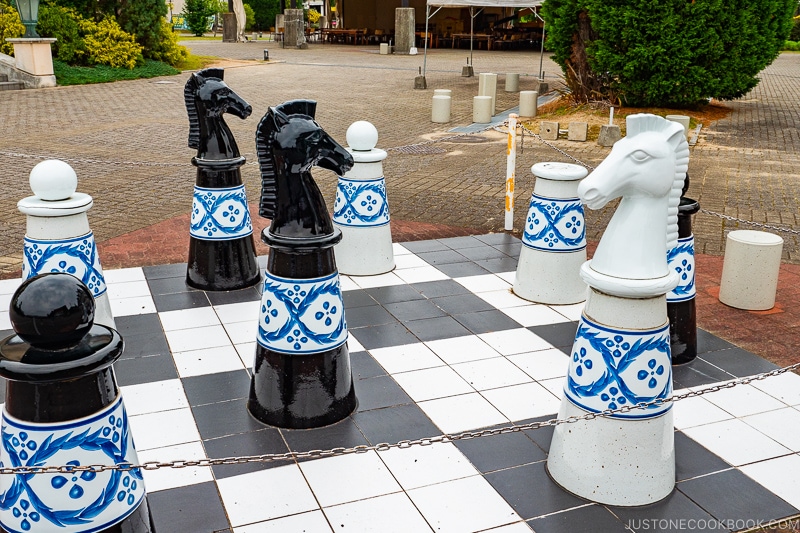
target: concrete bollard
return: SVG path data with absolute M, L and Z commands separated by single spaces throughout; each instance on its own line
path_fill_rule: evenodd
M 522 117 L 534 117 L 537 115 L 538 101 L 538 91 L 520 91 L 519 114 Z
M 93 234 L 89 226 L 87 212 L 93 205 L 93 198 L 87 194 L 75 192 L 77 187 L 77 176 L 71 166 L 61 160 L 47 160 L 36 165 L 30 173 L 30 186 L 35 195 L 20 200 L 17 205 L 19 210 L 26 215 L 26 233 L 23 246 L 22 278 L 25 280 L 46 272 L 64 272 L 74 275 L 87 286 L 95 298 L 97 323 L 113 328 L 115 324 L 107 292 L 103 273 Z
M 612 125 L 601 125 L 601 129 L 598 138 L 598 143 L 600 146 L 607 147 L 613 146 L 617 141 L 621 139 L 621 131 L 619 126 L 611 124 Z
M 520 77 L 518 73 L 507 73 L 505 79 L 505 92 L 519 92 L 519 77 Z
M 749 230 L 736 230 L 729 233 L 727 237 L 720 286 L 719 299 L 722 303 L 739 309 L 754 310 L 767 310 L 774 307 L 783 245 L 783 240 L 780 236 L 765 232 Z
M 379 47 L 380 53 L 379 51 L 380 55 L 389 55 L 389 44 L 387 43 L 380 43 L 380 49 Z
M 544 140 L 557 140 L 559 133 L 559 123 L 550 121 L 540 121 L 540 137 Z
M 123 340 L 116 330 L 93 322 L 95 303 L 90 290 L 77 278 L 63 273 L 47 273 L 25 280 L 13 296 L 8 316 L 16 334 L 0 342 L 0 374 L 7 380 L 2 421 L 3 459 L 6 466 L 27 466 L 36 467 L 75 466 L 75 472 L 54 474 L 20 474 L 0 476 L 0 491 L 4 496 L 4 505 L 0 506 L 0 525 L 4 531 L 82 531 L 124 531 L 150 533 L 155 532 L 148 508 L 141 469 L 96 471 L 76 469 L 92 465 L 139 464 L 126 412 L 112 366 L 123 352 Z
M 680 123 L 684 128 L 685 133 L 688 141 L 689 131 L 690 117 L 685 115 L 667 115 L 665 118 L 670 121 Z
M 587 260 L 584 211 L 577 193 L 578 183 L 589 173 L 583 166 L 565 163 L 548 162 L 534 164 L 531 170 L 536 180 L 523 232 L 521 250 L 513 289 L 514 293 L 524 299 L 540 303 L 561 305 L 581 302 L 586 299 L 587 284 L 580 278 L 580 267 Z
M 568 128 L 568 140 L 572 141 L 585 142 L 588 136 L 588 123 L 584 122 L 570 122 Z
M 497 76 L 495 73 L 481 73 L 479 76 L 479 96 L 491 96 L 492 100 L 491 103 L 491 115 L 494 116 L 496 109 Z
M 491 123 L 492 113 L 492 96 L 475 96 L 473 99 L 473 122 L 485 124 Z
M 431 121 L 435 123 L 447 123 L 450 121 L 451 109 L 451 97 L 444 95 L 434 95 L 432 99 L 432 112 Z
M 682 196 L 678 208 L 678 245 L 667 252 L 669 270 L 678 272 L 679 280 L 678 286 L 666 295 L 667 301 L 667 309 L 670 325 L 670 346 L 672 365 L 688 363 L 697 357 L 696 299 L 694 238 L 692 231 L 692 216 L 700 210 L 700 204 L 696 200 Z M 688 190 L 689 180 L 687 173 L 684 189 L 684 193 Z
M 452 90 L 448 89 L 434 89 L 434 95 L 448 96 L 452 98 Z
M 355 275 L 375 275 L 391 271 L 395 266 L 390 225 L 390 218 L 382 162 L 387 156 L 387 151 L 375 148 L 379 135 L 374 125 L 365 121 L 357 121 L 349 127 L 346 134 L 348 149 L 355 162 L 352 169 L 339 177 L 334 208 L 333 223 L 342 233 L 342 240 L 333 248 L 340 274 Z M 447 100 L 449 113 L 449 96 L 434 96 L 434 104 L 438 99 Z

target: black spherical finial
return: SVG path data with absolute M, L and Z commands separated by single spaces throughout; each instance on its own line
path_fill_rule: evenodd
M 13 296 L 9 311 L 9 316 L 14 330 L 18 336 L 35 347 L 51 350 L 66 349 L 77 345 L 93 326 L 95 303 L 91 291 L 78 279 L 70 274 L 60 273 L 46 273 L 31 278 L 22 283 Z

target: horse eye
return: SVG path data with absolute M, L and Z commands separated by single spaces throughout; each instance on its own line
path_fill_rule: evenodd
M 635 151 L 631 153 L 631 156 L 635 161 L 640 162 L 647 160 L 651 156 L 642 150 L 635 150 Z

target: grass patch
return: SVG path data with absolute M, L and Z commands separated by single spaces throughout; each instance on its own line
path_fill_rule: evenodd
M 60 61 L 54 60 L 53 65 L 57 83 L 62 86 L 112 82 L 117 81 L 166 76 L 180 74 L 179 70 L 165 63 L 146 59 L 144 65 L 138 66 L 131 70 L 100 65 L 89 67 L 70 66 Z
M 190 54 L 187 59 L 177 64 L 176 68 L 182 71 L 191 70 L 200 70 L 210 64 L 219 60 L 219 58 L 214 56 L 207 56 Z
M 221 32 L 218 36 L 206 35 L 200 36 L 196 36 L 190 33 L 183 33 L 179 34 L 179 41 L 187 40 L 190 41 L 222 41 L 222 36 Z

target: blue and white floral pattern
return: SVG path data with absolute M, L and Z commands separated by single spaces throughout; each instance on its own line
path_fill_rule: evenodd
M 526 219 L 522 240 L 523 244 L 533 249 L 554 252 L 573 252 L 583 250 L 586 246 L 584 211 L 579 199 L 575 198 L 562 199 L 548 198 L 534 194 L 531 199 Z
M 340 177 L 338 183 L 334 209 L 333 221 L 337 224 L 344 226 L 357 227 L 375 227 L 389 224 L 389 212 L 386 194 L 385 180 L 383 177 L 372 180 L 350 180 Z
M 59 531 L 69 533 L 99 531 L 120 522 L 137 508 L 145 495 L 145 491 L 141 470 L 133 469 L 129 471 L 79 472 L 72 474 L 20 474 L 0 476 L 0 524 L 7 531 L 15 533 Z M 126 464 L 139 464 L 121 397 L 110 405 L 91 417 L 61 423 L 39 424 L 20 421 L 3 412 L 2 419 L 2 467 L 63 465 Z
M 678 286 L 666 295 L 667 302 L 677 302 L 690 300 L 696 296 L 695 275 L 694 242 L 694 237 L 692 235 L 688 237 L 678 239 L 678 245 L 669 251 L 667 255 L 669 269 L 674 271 L 678 274 L 679 280 Z
M 652 401 L 658 398 L 666 399 L 672 395 L 672 384 L 669 325 L 653 330 L 618 330 L 595 324 L 584 315 L 580 320 L 573 347 L 565 389 L 565 396 L 576 405 L 590 412 L 598 412 Z M 640 419 L 658 416 L 671 409 L 671 403 L 645 408 L 611 416 L 622 419 Z
M 195 186 L 194 190 L 190 231 L 190 236 L 203 240 L 231 240 L 251 235 L 253 231 L 244 185 L 236 187 L 212 189 Z
M 78 237 L 59 240 L 42 240 L 25 237 L 22 271 L 22 277 L 24 281 L 39 274 L 55 272 L 71 274 L 81 280 L 91 291 L 95 298 L 105 293 L 107 289 L 95 243 L 93 234 L 90 230 L 88 234 Z
M 258 343 L 265 348 L 282 353 L 299 354 L 317 353 L 338 347 L 348 339 L 338 272 L 325 277 L 303 280 L 280 278 L 266 271 L 259 318 Z

